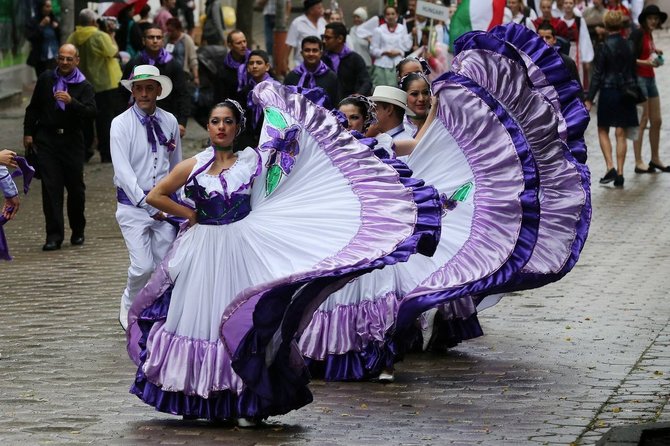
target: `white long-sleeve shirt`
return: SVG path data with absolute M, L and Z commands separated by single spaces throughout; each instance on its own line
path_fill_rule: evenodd
M 404 57 L 404 53 L 408 51 L 412 48 L 412 38 L 403 24 L 398 24 L 393 32 L 390 31 L 386 23 L 376 29 L 373 34 L 370 46 L 370 54 L 376 58 L 373 65 L 383 68 L 394 68 Z M 393 57 L 386 56 L 382 53 L 392 50 L 401 50 L 403 54 Z
M 182 160 L 182 151 L 178 124 L 174 115 L 157 107 L 154 115 L 159 119 L 161 129 L 166 138 L 175 142 L 175 149 L 169 152 L 165 146 L 161 145 L 156 135 L 157 152 L 152 152 L 152 147 L 148 140 L 147 130 L 139 120 L 147 115 L 135 104 L 112 121 L 110 132 L 110 149 L 114 172 L 114 184 L 124 191 L 133 205 L 143 208 L 152 216 L 159 211 L 145 202 L 146 192 L 150 190 Z

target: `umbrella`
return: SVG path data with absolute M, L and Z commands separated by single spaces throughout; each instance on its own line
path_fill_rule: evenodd
M 148 0 L 127 0 L 120 2 L 116 2 L 109 7 L 101 16 L 112 16 L 116 17 L 122 10 L 129 6 L 133 6 L 133 15 L 139 14 L 141 10 L 148 2 Z

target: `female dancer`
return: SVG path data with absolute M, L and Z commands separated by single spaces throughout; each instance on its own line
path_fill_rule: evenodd
M 405 114 L 405 129 L 415 137 L 425 122 L 430 110 L 431 96 L 430 83 L 423 73 L 418 73 L 414 72 L 404 76 L 399 83 L 399 87 L 407 93 L 407 105 L 409 109 L 413 111 L 415 116 L 410 117 Z
M 267 113 L 260 146 L 233 152 L 234 139 L 244 128 L 244 114 L 239 104 L 229 99 L 213 107 L 206 126 L 213 146 L 183 162 L 149 193 L 148 201 L 163 211 L 187 221 L 161 265 L 135 300 L 129 314 L 128 352 L 139 368 L 131 392 L 160 411 L 211 420 L 236 420 L 239 426 L 252 426 L 260 419 L 298 408 L 311 401 L 304 364 L 297 362 L 293 339 L 304 318 L 311 318 L 313 303 L 324 289 L 336 289 L 362 272 L 400 261 L 405 261 L 420 243 L 436 246 L 437 228 L 424 226 L 424 210 L 434 219 L 440 210 L 436 192 L 420 189 L 421 200 L 398 179 L 398 172 L 382 163 L 339 126 L 335 116 L 285 88 L 264 81 L 254 89 L 254 99 Z M 170 195 L 182 187 L 193 208 L 171 201 Z

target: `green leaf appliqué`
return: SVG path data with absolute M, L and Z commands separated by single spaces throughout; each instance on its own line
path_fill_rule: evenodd
M 280 166 L 274 163 L 267 171 L 266 180 L 266 197 L 268 196 L 276 189 L 280 182 L 282 177 L 282 170 Z
M 450 199 L 454 201 L 460 201 L 462 202 L 466 200 L 470 194 L 473 188 L 473 182 L 468 182 L 457 189 L 452 195 Z

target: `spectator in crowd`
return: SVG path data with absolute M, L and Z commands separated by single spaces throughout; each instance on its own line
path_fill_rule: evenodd
M 194 89 L 191 87 L 198 87 L 200 83 L 199 78 L 197 50 L 194 42 L 190 35 L 183 32 L 182 24 L 180 20 L 173 17 L 167 21 L 166 50 L 171 54 L 178 65 L 182 66 L 186 77 L 186 82 L 189 87 L 189 94 Z
M 412 39 L 412 46 L 408 52 L 409 53 L 415 52 L 420 48 L 428 45 L 429 31 L 430 33 L 429 23 L 427 17 L 423 16 L 417 14 L 413 19 L 411 29 L 408 29 Z
M 585 20 L 590 37 L 596 52 L 597 50 L 597 45 L 603 42 L 607 36 L 607 32 L 605 29 L 603 20 L 606 9 L 603 3 L 603 0 L 593 0 L 591 6 L 586 7 L 582 13 L 583 20 Z
M 171 11 L 174 18 L 179 18 L 181 23 L 181 16 L 185 22 L 186 31 L 187 31 L 189 35 L 193 32 L 195 25 L 194 14 L 195 6 L 195 2 L 192 0 L 176 0 L 175 7 Z
M 568 34 L 567 25 L 558 17 L 552 16 L 552 10 L 553 0 L 541 0 L 539 4 L 540 8 L 541 16 L 537 18 L 532 22 L 536 29 L 538 29 L 541 23 L 549 23 L 554 28 L 556 37 L 560 39 L 564 39 L 566 45 L 568 44 L 567 40 Z M 558 42 L 562 45 L 561 41 Z
M 176 0 L 161 0 L 161 6 L 154 17 L 153 22 L 154 24 L 159 26 L 163 33 L 167 33 L 167 29 L 166 25 L 168 20 L 173 17 L 171 11 L 175 8 L 176 4 Z
M 330 109 L 333 104 L 338 104 L 340 99 L 339 92 L 339 85 L 337 75 L 322 61 L 323 47 L 323 43 L 317 36 L 307 36 L 302 41 L 301 50 L 303 62 L 287 75 L 284 81 L 284 85 L 291 85 L 306 89 L 320 88 L 325 96 L 326 101 L 322 105 L 326 108 Z
M 114 36 L 119 50 L 127 52 L 130 58 L 134 57 L 142 48 L 142 38 L 143 34 L 141 29 L 133 19 L 133 5 L 129 5 L 121 10 L 118 15 L 118 19 L 119 27 Z
M 586 108 L 590 110 L 595 96 L 599 93 L 597 121 L 599 144 L 605 160 L 607 172 L 600 180 L 601 185 L 613 182 L 615 187 L 623 187 L 624 183 L 623 171 L 627 148 L 626 135 L 626 129 L 638 126 L 636 104 L 626 99 L 623 94 L 624 87 L 636 85 L 635 57 L 630 47 L 620 34 L 624 21 L 623 14 L 619 11 L 608 11 L 604 17 L 604 23 L 609 34 L 595 60 L 592 80 L 585 103 Z M 616 169 L 612 157 L 612 146 L 609 135 L 609 127 L 615 127 L 616 147 Z
M 413 116 L 406 115 L 404 121 L 406 131 L 415 137 L 426 121 L 430 109 L 432 93 L 431 94 L 430 83 L 424 74 L 420 72 L 414 72 L 404 76 L 399 83 L 399 87 L 407 93 L 407 108 L 411 111 Z
M 141 38 L 144 34 L 144 31 L 149 27 L 150 27 L 152 23 L 149 17 L 151 9 L 150 5 L 146 4 L 140 11 L 139 15 L 140 19 L 137 23 L 138 27 L 140 31 Z M 143 48 L 143 44 L 140 40 L 140 45 L 141 45 L 138 49 L 138 51 Z
M 221 0 L 207 0 L 205 8 L 205 21 L 203 25 L 202 35 L 202 39 L 206 45 L 223 45 L 225 40 L 225 27 Z
M 668 14 L 661 11 L 657 5 L 649 5 L 644 8 L 639 17 L 640 28 L 632 32 L 631 39 L 636 60 L 638 82 L 648 100 L 643 103 L 643 109 L 638 136 L 634 143 L 634 149 L 636 168 L 636 173 L 652 172 L 658 169 L 662 172 L 670 172 L 670 166 L 666 165 L 661 161 L 659 152 L 660 130 L 662 124 L 660 98 L 655 78 L 655 69 L 663 64 L 663 51 L 655 47 L 652 30 L 659 28 L 667 20 Z M 642 160 L 642 147 L 645 131 L 649 122 L 649 140 L 651 148 L 651 160 L 647 167 Z
M 242 96 L 241 90 L 247 82 L 247 62 L 250 51 L 247 45 L 247 39 L 244 33 L 238 29 L 234 29 L 228 35 L 226 41 L 228 52 L 223 62 L 223 66 L 219 74 L 219 80 L 216 86 L 215 95 L 215 103 L 221 102 L 227 98 L 233 99 L 240 103 L 245 103 L 246 98 Z
M 117 204 L 116 218 L 129 251 L 130 262 L 127 283 L 120 302 L 119 321 L 125 331 L 128 324 L 128 311 L 136 295 L 144 286 L 155 268 L 165 255 L 176 234 L 175 228 L 166 221 L 163 213 L 146 202 L 147 193 L 181 161 L 181 145 L 179 125 L 175 116 L 157 106 L 157 100 L 164 99 L 174 90 L 170 78 L 161 74 L 156 66 L 146 65 L 136 65 L 129 79 L 122 80 L 122 86 L 130 91 L 135 99 L 134 105 L 115 118 L 111 126 L 112 154 L 114 170 L 114 183 L 117 188 Z
M 568 31 L 568 38 L 570 45 L 569 56 L 575 60 L 580 76 L 581 83 L 585 89 L 589 89 L 589 67 L 594 57 L 594 51 L 585 21 L 580 17 L 575 15 L 574 8 L 574 0 L 563 0 L 563 15 L 562 20 L 566 24 Z
M 353 12 L 352 18 L 353 24 L 349 31 L 347 39 L 347 44 L 351 50 L 362 57 L 370 74 L 372 71 L 372 61 L 370 56 L 369 47 L 370 41 L 367 39 L 359 37 L 357 33 L 358 27 L 362 25 L 367 20 L 368 16 L 366 9 L 362 7 L 358 7 Z
M 27 22 L 25 32 L 27 40 L 31 43 L 31 48 L 26 63 L 34 68 L 37 78 L 43 72 L 48 69 L 53 69 L 56 65 L 56 59 L 60 43 L 60 28 L 59 23 L 53 13 L 51 0 L 39 0 L 35 15 Z
M 402 59 L 406 51 L 410 49 L 412 44 L 412 40 L 404 25 L 398 23 L 398 14 L 396 8 L 388 5 L 384 10 L 384 18 L 385 22 L 376 28 L 372 36 L 370 48 L 370 54 L 374 57 L 373 84 L 376 86 L 384 85 L 388 86 L 397 85 L 395 67 Z
M 560 45 L 557 40 L 554 29 L 549 22 L 544 22 L 539 25 L 537 32 L 545 41 L 548 45 L 556 50 L 563 61 L 563 62 L 570 73 L 572 79 L 579 83 L 580 87 L 581 85 L 577 68 L 575 62 L 567 55 L 560 51 Z M 579 96 L 582 101 L 584 100 L 584 92 L 582 87 L 580 89 Z
M 97 146 L 100 153 L 101 162 L 106 163 L 111 162 L 109 139 L 109 129 L 117 108 L 116 91 L 121 75 L 121 69 L 117 57 L 118 49 L 114 40 L 109 34 L 99 29 L 96 24 L 96 15 L 91 9 L 83 9 L 79 15 L 79 23 L 73 34 L 68 37 L 67 42 L 75 45 L 78 49 L 80 61 L 79 68 L 85 77 L 92 85 L 95 92 L 95 100 L 97 108 L 97 114 L 95 118 L 95 128 L 98 142 Z M 89 129 L 84 129 L 84 144 L 88 152 L 92 139 Z M 90 158 L 91 153 L 87 153 L 86 158 Z
M 84 173 L 85 151 L 82 129 L 83 125 L 96 115 L 95 91 L 78 68 L 79 58 L 77 48 L 71 44 L 64 44 L 58 51 L 56 70 L 46 70 L 38 79 L 25 115 L 23 144 L 26 149 L 35 152 L 38 161 L 42 183 L 42 206 L 46 224 L 46 241 L 42 248 L 46 252 L 60 249 L 64 238 L 64 224 L 63 213 L 64 189 L 67 189 L 67 211 L 69 223 L 72 232 L 70 240 L 72 245 L 80 245 L 84 244 L 85 216 L 85 194 Z
M 508 0 L 507 5 L 504 10 L 503 23 L 515 23 L 520 24 L 536 32 L 536 27 L 533 22 L 533 21 L 537 19 L 537 15 L 535 11 L 525 5 L 522 0 Z
M 336 73 L 339 85 L 339 97 L 345 97 L 354 94 L 358 94 L 366 96 L 370 95 L 372 91 L 372 83 L 365 62 L 361 56 L 351 51 L 346 43 L 347 31 L 345 25 L 339 22 L 334 22 L 327 25 L 323 36 L 323 42 L 325 51 L 322 59 L 330 69 Z
M 323 7 L 322 0 L 304 0 L 303 4 L 304 8 L 304 14 L 295 18 L 291 24 L 287 33 L 286 44 L 289 48 L 286 54 L 287 59 L 292 50 L 294 63 L 297 67 L 303 61 L 301 53 L 298 49 L 302 43 L 303 39 L 308 36 L 319 36 L 323 35 L 327 23 L 323 16 L 324 11 Z M 286 61 L 288 66 L 288 59 Z
M 272 58 L 273 52 L 274 31 L 276 20 L 276 10 L 277 0 L 258 0 L 256 3 L 256 7 L 262 11 L 264 22 L 264 34 L 266 51 Z M 290 11 L 291 6 L 290 2 L 286 2 L 287 11 Z
M 145 48 L 125 66 L 122 79 L 126 80 L 130 78 L 136 66 L 141 65 L 149 65 L 156 66 L 162 75 L 167 76 L 171 81 L 174 93 L 161 100 L 159 104 L 162 109 L 174 115 L 179 123 L 180 136 L 184 136 L 191 109 L 191 99 L 189 95 L 183 65 L 178 63 L 164 47 L 164 34 L 160 27 L 154 24 L 145 31 L 143 42 Z M 117 93 L 120 97 L 122 110 L 126 109 L 131 101 L 129 90 L 122 85 L 117 87 Z
M 248 147 L 257 147 L 260 137 L 263 121 L 263 109 L 253 101 L 252 95 L 252 91 L 255 86 L 261 82 L 270 80 L 276 83 L 270 62 L 270 56 L 266 51 L 258 49 L 250 52 L 246 66 L 248 75 L 246 83 L 242 89 L 241 96 L 246 99 L 246 109 L 245 113 L 246 119 L 246 124 L 244 129 L 238 138 L 235 142 L 235 149 L 241 149 Z

